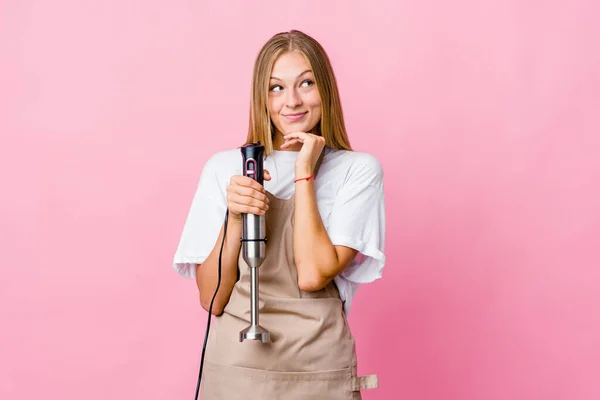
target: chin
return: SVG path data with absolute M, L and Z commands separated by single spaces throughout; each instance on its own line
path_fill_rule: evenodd
M 306 124 L 299 124 L 295 125 L 293 124 L 289 124 L 285 126 L 286 130 L 286 132 L 300 132 L 311 133 L 316 127 L 316 125 L 314 126 Z

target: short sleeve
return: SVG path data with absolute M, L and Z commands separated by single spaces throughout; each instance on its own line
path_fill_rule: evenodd
M 208 256 L 212 250 L 217 240 L 224 221 L 227 206 L 225 190 L 217 174 L 219 170 L 217 157 L 215 155 L 205 163 L 183 229 L 173 262 L 173 268 L 181 275 L 188 278 L 195 278 L 197 264 L 201 264 Z
M 362 153 L 351 165 L 344 183 L 336 196 L 329 221 L 328 233 L 333 245 L 341 245 L 355 249 L 360 253 L 340 275 L 344 281 L 348 281 L 355 290 L 358 284 L 367 283 L 381 278 L 385 260 L 384 248 L 385 240 L 385 208 L 383 178 L 383 170 L 377 159 L 369 154 Z

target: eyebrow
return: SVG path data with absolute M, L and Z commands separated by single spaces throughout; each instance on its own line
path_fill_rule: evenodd
M 311 72 L 313 71 L 309 69 L 302 72 L 302 73 L 297 76 L 300 77 L 307 73 Z M 270 77 L 270 79 L 282 81 L 280 78 L 275 77 L 271 76 L 273 77 Z

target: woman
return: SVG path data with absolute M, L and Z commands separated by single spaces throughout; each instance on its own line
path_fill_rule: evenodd
M 327 55 L 319 43 L 301 31 L 276 34 L 262 48 L 254 66 L 249 132 L 246 144 L 260 141 L 265 146 L 264 187 L 248 177 L 241 176 L 242 162 L 240 149 L 216 153 L 204 167 L 174 260 L 174 267 L 183 276 L 196 278 L 202 307 L 208 311 L 217 285 L 219 257 L 222 243 L 222 278 L 212 309 L 215 318 L 207 344 L 201 396 L 203 400 L 230 399 L 361 399 L 360 390 L 377 387 L 377 376 L 358 377 L 354 340 L 346 320 L 358 285 L 380 278 L 385 261 L 384 252 L 385 218 L 382 168 L 372 155 L 352 151 L 346 132 L 335 77 Z M 243 213 L 265 215 L 267 230 L 266 258 L 259 270 L 260 325 L 270 332 L 270 342 L 250 341 L 239 342 L 239 332 L 249 325 L 249 268 L 240 255 Z M 230 215 L 223 224 L 226 209 Z

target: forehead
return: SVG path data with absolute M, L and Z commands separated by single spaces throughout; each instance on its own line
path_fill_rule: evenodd
M 294 79 L 303 72 L 307 70 L 311 70 L 310 64 L 304 55 L 297 51 L 288 51 L 281 54 L 275 61 L 273 67 L 271 76 L 283 79 Z

